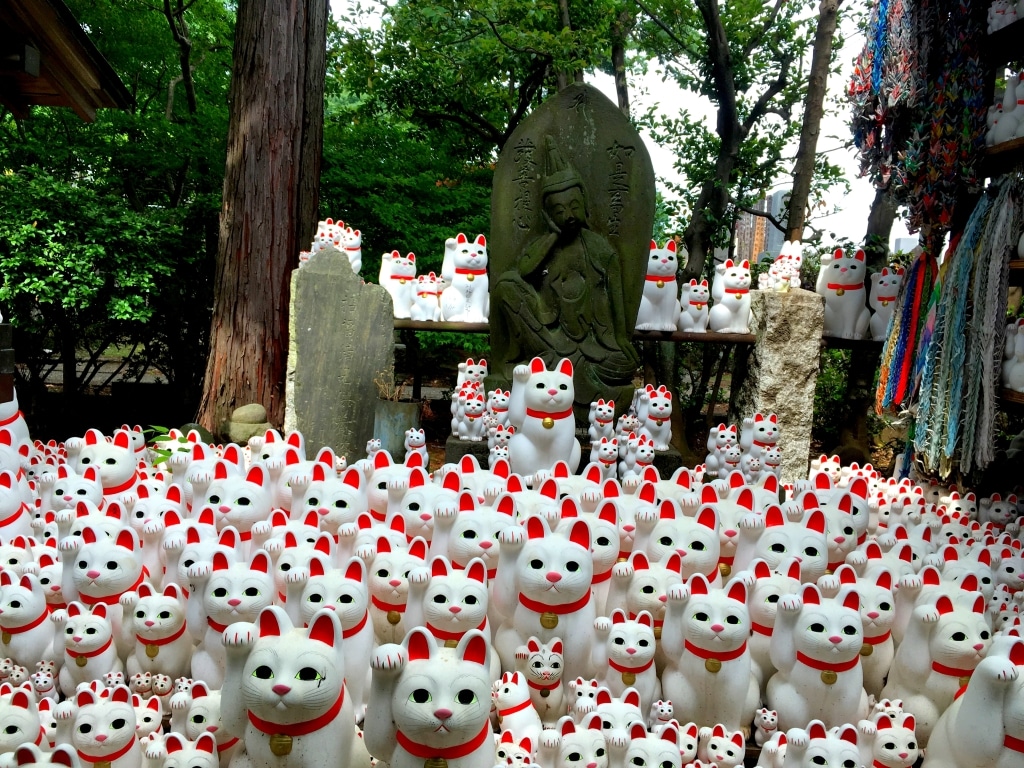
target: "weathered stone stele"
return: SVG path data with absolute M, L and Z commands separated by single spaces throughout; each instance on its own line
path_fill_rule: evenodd
M 799 289 L 784 293 L 751 290 L 751 329 L 757 340 L 748 360 L 748 373 L 741 386 L 736 401 L 735 421 L 756 412 L 777 414 L 781 432 L 782 458 L 781 481 L 788 482 L 807 477 L 813 419 L 815 386 L 819 368 L 820 348 L 824 322 L 823 298 L 816 293 Z
M 329 446 L 350 461 L 365 455 L 365 443 L 372 437 L 377 393 L 374 381 L 381 371 L 391 372 L 394 363 L 393 310 L 391 296 L 380 285 L 364 284 L 345 259 L 328 249 L 314 254 L 303 268 L 292 272 L 285 430 L 297 429 L 302 432 L 308 445 Z
M 631 341 L 641 298 L 654 216 L 655 182 L 651 160 L 642 139 L 620 110 L 592 85 L 573 84 L 546 101 L 519 126 L 506 143 L 497 164 L 493 186 L 490 249 L 491 325 L 491 361 L 494 383 L 509 382 L 513 366 L 539 355 L 550 368 L 565 356 L 573 361 L 577 416 L 582 416 L 597 396 L 628 403 L 639 357 Z

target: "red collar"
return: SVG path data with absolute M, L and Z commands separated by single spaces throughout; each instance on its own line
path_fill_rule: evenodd
M 455 271 L 456 274 L 465 275 L 482 275 L 486 274 L 486 269 L 478 269 L 460 268 L 456 268 Z
M 753 440 L 753 445 L 764 448 L 770 447 L 774 445 L 774 443 L 762 442 L 763 441 Z
M 874 646 L 883 643 L 889 639 L 891 635 L 891 629 L 883 634 L 878 636 L 870 637 L 865 636 L 863 639 L 864 643 Z
M 707 303 L 708 302 L 701 302 L 689 301 L 689 305 L 695 306 L 699 309 L 703 308 Z
M 417 296 L 420 297 L 427 297 L 429 296 L 436 297 L 436 292 L 417 292 Z
M 872 768 L 890 768 L 884 764 L 880 761 L 878 760 L 874 760 L 872 764 Z
M 411 277 L 399 275 L 390 275 L 390 279 L 394 280 L 398 280 L 404 283 L 415 279 L 415 277 Z
M 120 485 L 108 488 L 104 487 L 103 492 L 104 496 L 121 493 L 130 489 L 139 481 L 138 472 L 133 472 L 132 477 Z
M 600 463 L 606 466 L 613 466 L 617 464 L 617 460 L 613 459 L 609 460 L 605 459 L 597 459 Z
M 826 284 L 829 290 L 856 290 L 864 288 L 864 282 L 853 284 L 831 283 Z
M 739 288 L 725 288 L 724 291 L 727 294 L 745 295 L 749 293 L 749 289 Z
M 566 410 L 561 412 L 544 412 L 533 409 L 527 408 L 526 415 L 530 417 L 542 419 L 549 418 L 555 420 L 559 420 L 573 416 L 573 409 L 571 407 Z
M 751 624 L 752 632 L 762 635 L 771 637 L 773 628 L 753 622 Z
M 561 683 L 559 680 L 548 684 L 537 683 L 528 679 L 527 681 L 529 688 L 536 690 L 553 690 L 560 687 Z
M 362 250 L 361 249 L 361 245 L 357 246 L 343 246 L 343 250 L 353 252 Z
M 468 630 L 464 630 L 460 632 L 452 632 L 445 630 L 439 629 L 426 622 L 426 629 L 437 639 L 447 641 L 460 641 L 464 635 Z M 481 631 L 485 631 L 486 625 L 486 618 L 475 628 Z
M 44 610 L 41 615 L 29 623 L 18 627 L 10 627 L 0 624 L 0 629 L 5 633 L 12 635 L 23 633 L 38 626 L 49 617 L 49 610 L 44 608 Z
M 958 669 L 944 665 L 936 661 L 934 661 L 931 666 L 932 670 L 941 674 L 952 677 L 963 678 L 970 678 L 975 669 Z
M 131 592 L 136 591 L 143 581 L 145 576 L 145 572 L 141 572 L 135 583 L 121 593 L 96 597 L 87 595 L 80 592 L 79 598 L 82 603 L 91 607 L 99 603 L 111 606 L 118 604 L 120 596 L 126 592 Z
M 646 280 L 649 282 L 660 282 L 666 285 L 670 282 L 675 282 L 675 277 L 646 275 Z
M 492 413 L 504 413 L 508 411 L 508 408 L 500 408 L 492 407 L 491 410 Z
M 348 639 L 361 631 L 366 624 L 368 617 L 368 611 L 364 611 L 363 615 L 359 622 L 351 628 L 347 630 L 343 629 L 343 639 Z
M 47 603 L 47 607 L 48 611 L 52 613 L 54 611 L 60 609 L 67 610 L 67 604 L 63 602 L 59 603 Z
M 239 740 L 239 737 L 234 737 L 222 744 L 218 744 L 217 747 L 218 754 L 227 750 L 234 746 Z
M 0 527 L 4 527 L 12 523 L 24 513 L 28 512 L 30 509 L 27 503 L 23 502 L 16 511 L 6 518 L 0 521 Z
M 207 617 L 207 622 L 210 628 L 219 633 L 223 633 L 226 629 L 228 625 L 217 622 L 213 619 L 211 617 Z
M 343 683 L 339 696 L 332 706 L 323 714 L 311 720 L 292 724 L 282 724 L 263 719 L 253 714 L 251 710 L 247 710 L 248 718 L 250 722 L 256 729 L 269 736 L 280 735 L 285 735 L 293 737 L 307 735 L 323 728 L 336 718 L 343 706 L 345 695 L 345 688 Z
M 600 584 L 608 581 L 611 577 L 612 572 L 614 565 L 613 563 L 613 567 L 608 569 L 606 572 L 594 575 L 592 579 L 592 585 Z
M 136 633 L 136 640 L 140 643 L 147 645 L 164 646 L 176 640 L 182 636 L 186 630 L 187 626 L 187 622 L 183 622 L 182 626 L 171 636 L 161 639 L 147 640 Z
M 603 420 L 595 416 L 595 419 L 594 419 L 597 424 L 606 425 L 613 423 L 613 419 Z
M 76 659 L 81 657 L 88 658 L 93 658 L 100 655 L 110 648 L 112 640 L 112 638 L 108 638 L 105 644 L 98 649 L 89 652 L 84 651 L 80 652 L 65 648 L 65 652 L 72 658 Z
M 399 613 L 404 613 L 406 610 L 406 604 L 392 604 L 386 603 L 371 595 L 371 602 L 373 606 L 382 611 L 388 612 L 389 611 L 395 611 Z
M 746 651 L 747 647 L 746 641 L 738 648 L 732 651 L 716 652 L 699 647 L 688 640 L 684 640 L 684 646 L 686 650 L 698 657 L 706 660 L 711 659 L 716 659 L 720 661 L 727 661 L 735 659 L 742 655 Z
M 127 742 L 125 746 L 113 753 L 106 755 L 96 757 L 88 755 L 79 750 L 76 751 L 80 759 L 88 763 L 94 764 L 104 762 L 111 763 L 117 760 L 127 754 L 136 742 L 134 737 Z
M 524 701 L 507 709 L 497 711 L 498 718 L 503 718 L 507 716 L 524 710 L 532 705 L 532 701 L 528 696 Z
M 883 303 L 883 306 L 886 306 L 888 302 L 893 302 L 896 300 L 896 296 L 877 296 L 876 298 L 878 301 Z
M 797 660 L 807 666 L 820 671 L 831 671 L 836 673 L 848 671 L 854 668 L 858 663 L 860 659 L 859 655 L 848 661 L 833 665 L 818 661 L 801 652 L 797 652 Z
M 1013 737 L 1005 734 L 1003 742 L 1004 747 L 1020 753 L 1024 753 L 1024 739 Z
M 386 521 L 386 512 L 378 512 L 370 507 L 370 512 L 371 516 L 375 522 L 380 522 L 382 523 Z
M 464 757 L 470 754 L 483 745 L 492 732 L 489 721 L 485 721 L 484 725 L 479 734 L 469 741 L 463 744 L 450 747 L 436 748 L 414 742 L 400 730 L 396 731 L 396 739 L 399 745 L 414 757 L 426 759 L 437 758 L 448 760 Z
M 6 426 L 12 423 L 18 419 L 18 418 L 23 416 L 22 412 L 18 409 L 13 415 L 1 421 L 0 422 L 0 427 Z
M 40 746 L 45 738 L 46 730 L 43 726 L 40 726 L 39 734 L 35 742 L 36 746 Z M 47 690 L 52 690 L 52 685 L 50 689 Z
M 592 596 L 592 592 L 588 589 L 584 596 L 578 600 L 571 603 L 559 605 L 549 605 L 532 599 L 520 592 L 518 596 L 519 603 L 530 610 L 539 613 L 551 613 L 562 615 L 573 613 L 583 608 L 590 600 Z
M 618 672 L 625 674 L 627 673 L 640 674 L 648 670 L 654 662 L 653 656 L 649 661 L 642 665 L 637 667 L 627 667 L 619 664 L 610 658 L 608 660 L 608 664 L 610 667 Z

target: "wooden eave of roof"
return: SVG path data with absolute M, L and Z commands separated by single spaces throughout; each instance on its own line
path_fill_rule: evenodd
M 125 109 L 133 104 L 132 98 L 117 74 L 95 46 L 62 0 L 3 0 L 0 5 L 0 102 L 19 117 L 26 116 L 31 105 L 70 107 L 86 122 L 95 120 L 97 109 L 103 107 Z M 38 51 L 38 76 L 34 66 L 22 66 L 17 59 L 26 49 Z

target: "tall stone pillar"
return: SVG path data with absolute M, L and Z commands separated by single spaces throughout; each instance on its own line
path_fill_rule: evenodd
M 391 297 L 383 287 L 365 283 L 353 272 L 346 256 L 331 249 L 315 253 L 306 265 L 292 273 L 286 389 L 285 430 L 296 429 L 303 433 L 307 445 L 316 447 L 329 446 L 351 462 L 365 455 L 365 444 L 373 435 L 377 391 L 373 380 L 384 372 L 391 377 L 394 363 L 393 308 Z
M 751 291 L 751 330 L 758 338 L 748 360 L 748 372 L 736 399 L 737 421 L 756 412 L 777 414 L 781 431 L 782 459 L 782 482 L 790 482 L 808 475 L 815 388 L 818 372 L 824 317 L 823 298 L 815 293 L 798 289 L 786 293 Z

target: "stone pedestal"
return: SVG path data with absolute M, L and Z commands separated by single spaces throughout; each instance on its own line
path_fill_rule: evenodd
M 678 469 L 684 465 L 682 457 L 679 451 L 671 447 L 665 451 L 656 451 L 653 464 L 658 471 L 659 475 L 662 479 L 669 479 Z
M 787 482 L 806 477 L 808 473 L 816 378 L 818 374 L 821 341 L 824 321 L 823 298 L 818 294 L 803 290 L 796 290 L 786 293 L 751 291 L 752 309 L 751 330 L 758 339 L 748 359 L 748 374 L 736 399 L 736 422 L 757 412 L 778 414 L 783 458 L 781 481 Z
M 445 463 L 457 464 L 463 456 L 469 454 L 475 456 L 480 466 L 487 469 L 489 460 L 489 452 L 487 440 L 475 441 L 463 440 L 450 435 L 445 444 Z
M 365 284 L 352 270 L 347 260 L 325 250 L 313 255 L 306 265 L 292 273 L 285 425 L 286 430 L 296 429 L 302 432 L 309 446 L 329 446 L 350 462 L 365 456 L 366 442 L 372 437 L 377 393 L 374 378 L 393 376 L 394 353 L 392 300 L 386 290 L 379 285 Z

